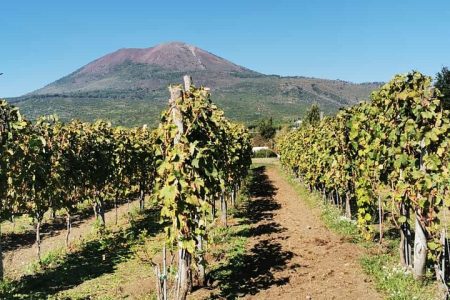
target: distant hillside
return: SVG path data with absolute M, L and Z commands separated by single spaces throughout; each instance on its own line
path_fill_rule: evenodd
M 339 108 L 367 99 L 371 91 L 380 85 L 375 83 L 357 84 L 336 80 L 329 80 L 300 77 L 285 77 L 265 75 L 237 65 L 204 50 L 184 43 L 172 42 L 145 49 L 122 49 L 102 57 L 86 65 L 72 73 L 44 87 L 24 96 L 10 100 L 20 107 L 25 114 L 31 118 L 41 115 L 55 113 L 65 120 L 76 118 L 93 121 L 98 118 L 107 119 L 118 125 L 132 126 L 146 123 L 152 125 L 157 124 L 161 110 L 166 107 L 168 97 L 167 86 L 172 83 L 180 83 L 184 74 L 191 74 L 196 85 L 202 85 L 210 87 L 213 93 L 213 100 L 222 108 L 230 118 L 246 122 L 252 122 L 268 116 L 278 119 L 286 120 L 301 117 L 312 102 L 317 102 L 327 114 L 333 112 Z

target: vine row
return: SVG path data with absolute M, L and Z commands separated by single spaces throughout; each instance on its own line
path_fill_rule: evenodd
M 365 238 L 372 239 L 378 230 L 380 242 L 383 236 L 383 222 L 387 221 L 400 231 L 401 262 L 412 270 L 417 279 L 423 278 L 428 267 L 435 268 L 438 278 L 445 281 L 445 267 L 443 263 L 446 232 L 446 215 L 450 206 L 450 178 L 449 174 L 450 132 L 450 118 L 449 111 L 443 109 L 441 103 L 441 93 L 433 87 L 431 78 L 415 72 L 403 75 L 398 75 L 371 95 L 371 101 L 341 110 L 336 116 L 324 118 L 314 125 L 308 124 L 281 137 L 277 144 L 283 166 L 302 180 L 311 189 L 322 193 L 325 199 L 329 199 L 341 208 L 348 218 L 354 217 Z

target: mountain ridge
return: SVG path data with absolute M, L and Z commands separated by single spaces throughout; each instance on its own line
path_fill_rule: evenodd
M 341 107 L 353 104 L 367 99 L 371 91 L 378 87 L 379 83 L 367 83 L 357 84 L 345 81 L 296 76 L 267 75 L 246 68 L 198 47 L 181 42 L 169 42 L 147 48 L 122 48 L 94 60 L 63 77 L 37 90 L 12 100 L 28 115 L 33 118 L 43 114 L 55 113 L 65 119 L 77 118 L 91 121 L 98 118 L 108 119 L 115 123 L 130 126 L 138 125 L 142 123 L 157 124 L 159 112 L 167 106 L 167 85 L 180 82 L 183 75 L 192 75 L 195 84 L 211 87 L 213 100 L 218 103 L 230 118 L 248 123 L 253 122 L 262 117 L 269 116 L 283 120 L 299 118 L 313 102 L 318 103 L 326 113 L 332 113 Z

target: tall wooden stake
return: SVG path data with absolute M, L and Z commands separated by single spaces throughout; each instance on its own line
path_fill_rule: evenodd
M 414 248 L 414 260 L 413 271 L 415 279 L 422 279 L 425 277 L 426 269 L 427 254 L 428 250 L 427 245 L 427 238 L 424 226 L 421 225 L 419 212 L 420 211 L 416 210 L 415 215 L 415 225 Z M 423 161 L 424 157 L 427 153 L 425 146 L 425 142 L 423 138 L 420 144 L 421 148 L 420 161 L 420 170 L 424 173 L 426 173 L 426 169 Z
M 380 245 L 382 243 L 383 235 L 383 219 L 381 203 L 381 197 L 382 196 L 378 195 L 378 204 L 379 222 L 379 241 Z
M 166 257 L 166 246 L 164 243 L 163 252 L 163 272 L 162 277 L 163 275 L 163 290 L 162 292 L 163 300 L 167 300 L 167 274 Z
M 1 223 L 0 225 L 0 281 L 3 281 L 4 274 L 3 269 L 3 253 L 1 243 Z

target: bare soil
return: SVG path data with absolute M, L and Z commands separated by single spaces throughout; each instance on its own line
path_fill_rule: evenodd
M 216 283 L 215 289 L 208 296 L 199 291 L 192 295 L 192 299 L 197 299 L 199 295 L 213 298 L 278 299 L 382 299 L 360 267 L 358 261 L 364 250 L 356 244 L 350 242 L 327 229 L 320 217 L 320 211 L 309 207 L 303 202 L 290 184 L 281 175 L 277 166 L 268 166 L 255 169 L 255 181 L 250 188 L 252 199 L 249 204 L 248 211 L 251 224 L 250 236 L 246 255 L 235 262 L 229 262 L 229 276 Z

